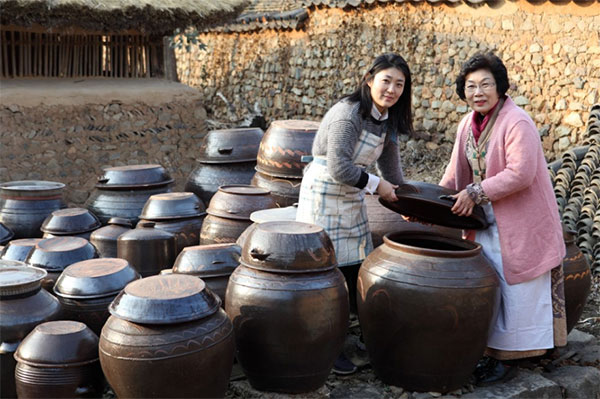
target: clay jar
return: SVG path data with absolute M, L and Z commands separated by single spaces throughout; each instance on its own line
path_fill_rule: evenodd
M 256 172 L 252 179 L 251 184 L 257 187 L 263 188 L 269 191 L 275 200 L 278 207 L 288 207 L 298 202 L 299 198 L 300 189 L 302 178 L 286 178 L 270 176 L 264 173 Z
M 90 241 L 97 249 L 100 257 L 105 257 L 110 258 L 117 257 L 117 240 L 119 236 L 132 229 L 132 225 L 129 219 L 114 217 L 109 219 L 107 226 L 97 229 L 91 234 Z
M 100 339 L 100 360 L 105 376 L 118 397 L 126 398 L 133 397 L 139 398 L 224 397 L 228 384 L 233 362 L 234 342 L 231 322 L 220 306 L 220 300 L 206 287 L 202 280 L 191 276 L 171 274 L 150 277 L 130 283 L 109 307 L 111 315 L 104 327 Z
M 98 357 L 98 337 L 84 324 L 79 322 L 62 320 L 44 323 L 37 326 L 23 341 L 15 354 L 17 365 L 15 371 L 17 394 L 19 398 L 90 398 L 101 397 L 103 388 L 103 380 Z
M 74 236 L 84 238 L 88 240 L 93 231 L 102 225 L 96 216 L 86 209 L 82 208 L 67 208 L 54 211 L 44 220 L 40 229 L 44 233 L 43 238 L 50 238 L 60 236 Z
M 158 274 L 162 269 L 171 268 L 176 257 L 176 245 L 175 236 L 168 232 L 154 228 L 154 222 L 143 221 L 138 224 L 137 228 L 129 231 L 121 235 L 117 240 L 117 257 L 127 260 L 138 272 L 143 277 L 145 277 Z
M 14 238 L 37 238 L 42 237 L 41 226 L 46 217 L 54 211 L 66 207 L 61 196 L 65 186 L 63 183 L 47 181 L 32 181 L 14 181 L 0 184 L 0 221 L 14 233 Z
M 99 335 L 104 324 L 109 317 L 108 306 L 117 295 L 128 283 L 141 277 L 126 260 L 117 258 L 98 258 L 78 262 L 67 267 L 59 277 L 54 287 L 54 292 L 61 304 L 62 309 L 61 318 L 68 320 L 80 321 L 89 327 L 95 334 Z
M 234 325 L 236 344 L 236 356 L 251 385 L 258 390 L 297 393 L 307 392 L 317 389 L 324 384 L 336 358 L 341 351 L 348 326 L 348 294 L 343 275 L 337 268 L 333 245 L 324 230 L 319 226 L 297 222 L 265 222 L 256 226 L 246 239 L 242 251 L 240 265 L 231 275 L 226 294 L 226 310 Z
M 575 232 L 571 231 L 563 230 L 563 235 L 567 252 L 563 261 L 565 302 L 567 325 L 567 331 L 570 332 L 574 327 L 580 318 L 587 301 L 591 288 L 591 272 L 589 264 L 587 260 L 575 243 Z
M 10 241 L 4 248 L 0 253 L 0 259 L 20 261 L 25 261 L 25 260 L 29 253 L 35 246 L 38 243 L 44 239 L 38 238 L 29 238 L 27 239 L 18 239 Z
M 454 390 L 467 383 L 486 346 L 489 329 L 499 292 L 497 276 L 483 255 L 478 244 L 466 240 L 449 238 L 426 232 L 399 232 L 384 236 L 384 244 L 374 250 L 363 263 L 359 271 L 357 287 L 359 317 L 364 339 L 374 371 L 384 383 L 399 386 L 412 391 L 425 391 L 446 392 Z
M 47 274 L 46 270 L 26 266 L 23 262 L 0 260 L 0 337 L 1 341 L 0 348 L 0 369 L 1 373 L 0 388 L 0 397 L 5 398 L 16 397 L 15 378 L 15 361 L 13 355 L 22 339 L 38 324 L 58 317 L 60 309 L 59 301 L 46 291 L 41 289 L 41 282 Z

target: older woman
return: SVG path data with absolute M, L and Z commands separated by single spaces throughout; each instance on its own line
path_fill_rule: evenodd
M 561 223 L 538 132 L 531 118 L 506 95 L 509 85 L 506 67 L 498 57 L 492 54 L 476 54 L 465 62 L 456 81 L 456 91 L 460 98 L 466 101 L 472 110 L 460 123 L 452 155 L 440 185 L 458 190 L 452 212 L 464 216 L 470 215 L 476 203 L 483 206 L 490 224 L 486 230 L 468 233 L 466 237 L 480 243 L 484 254 L 494 267 L 500 280 L 501 296 L 497 317 L 491 328 L 488 340 L 487 357 L 479 365 L 476 376 L 480 385 L 510 379 L 515 373 L 515 360 L 544 354 L 548 349 L 566 344 L 566 332 L 562 270 L 562 260 L 565 254 Z

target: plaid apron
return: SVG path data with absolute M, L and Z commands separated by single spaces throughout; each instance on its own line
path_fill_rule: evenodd
M 313 161 L 306 167 L 301 186 L 296 221 L 316 224 L 323 227 L 331 239 L 335 249 L 338 266 L 345 266 L 362 262 L 373 249 L 371 234 L 368 224 L 366 206 L 364 199 L 367 191 L 358 188 L 337 182 L 329 175 L 325 158 L 315 157 Z M 382 152 L 386 134 L 385 131 L 381 137 L 363 130 L 355 146 L 352 160 L 354 165 L 364 169 L 371 165 L 378 159 Z

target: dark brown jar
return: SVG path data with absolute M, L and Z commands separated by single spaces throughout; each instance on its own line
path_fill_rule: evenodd
M 105 376 L 118 397 L 127 398 L 142 398 L 225 397 L 233 362 L 234 348 L 233 330 L 231 322 L 220 306 L 220 300 L 207 288 L 202 280 L 191 276 L 171 274 L 149 277 L 130 283 L 110 306 L 111 315 L 104 327 L 100 339 L 100 360 Z
M 55 319 L 59 316 L 60 306 L 58 300 L 46 291 L 41 289 L 41 283 L 47 274 L 46 270 L 26 266 L 23 262 L 0 260 L 0 337 L 1 341 L 0 348 L 0 370 L 1 374 L 0 387 L 0 398 L 16 398 L 15 375 L 15 363 L 14 354 L 22 339 L 37 325 L 42 322 Z
M 204 220 L 202 226 L 200 233 L 200 244 L 205 245 L 235 243 L 240 235 L 252 224 L 252 221 L 248 220 L 233 219 L 225 218 L 208 214 Z
M 54 287 L 54 292 L 60 303 L 62 308 L 61 318 L 68 320 L 80 321 L 89 327 L 95 334 L 100 335 L 101 330 L 109 315 L 108 306 L 123 288 L 130 282 L 142 278 L 137 272 L 126 260 L 117 258 L 97 258 L 74 263 L 66 268 L 59 277 Z
M 154 228 L 155 222 L 145 222 L 138 223 L 137 228 L 129 231 L 118 237 L 117 242 L 117 257 L 127 260 L 138 272 L 143 277 L 145 277 L 158 274 L 162 269 L 172 268 L 176 257 L 176 245 L 175 236 L 168 232 Z
M 205 282 L 207 287 L 221 299 L 223 308 L 225 303 L 225 294 L 229 278 L 232 273 L 239 264 L 240 251 L 241 249 L 238 245 L 231 243 L 219 244 L 193 246 L 184 248 L 177 258 L 172 269 L 172 273 L 191 275 L 200 278 Z
M 566 248 L 566 254 L 563 260 L 564 282 L 565 305 L 566 309 L 567 329 L 568 333 L 572 330 L 580 318 L 587 301 L 591 288 L 591 272 L 589 264 L 586 258 L 575 243 L 575 232 L 566 230 L 563 230 L 563 235 Z
M 38 325 L 23 341 L 15 353 L 16 365 L 15 376 L 18 398 L 98 398 L 102 396 L 103 386 L 103 380 L 98 355 L 98 337 L 84 324 L 80 322 L 60 320 L 48 322 Z
M 46 217 L 54 211 L 65 207 L 62 196 L 63 190 L 65 186 L 63 183 L 47 181 L 14 181 L 0 184 L 0 221 L 14 233 L 14 238 L 37 238 L 42 237 L 41 226 Z
M 18 239 L 10 241 L 4 248 L 0 253 L 0 259 L 20 261 L 25 261 L 26 258 L 30 251 L 34 248 L 36 244 L 44 239 L 38 238 L 27 238 L 25 239 Z
M 105 225 L 111 217 L 121 217 L 131 220 L 132 224 L 136 224 L 144 205 L 150 196 L 171 191 L 170 186 L 174 181 L 161 165 L 154 164 L 132 165 L 105 168 L 103 176 L 99 177 L 94 190 L 84 205 L 93 212 L 100 220 Z
M 42 287 L 52 293 L 55 282 L 66 267 L 77 262 L 98 257 L 98 254 L 94 246 L 90 244 L 88 240 L 78 237 L 63 236 L 41 240 L 29 253 L 25 261 L 26 264 L 46 270 L 48 274 L 42 282 Z
M 107 226 L 99 228 L 92 233 L 89 241 L 96 247 L 100 257 L 112 258 L 117 257 L 117 240 L 119 236 L 131 230 L 132 226 L 131 221 L 124 218 L 114 217 L 109 219 Z
M 61 236 L 74 236 L 84 238 L 88 240 L 93 231 L 99 228 L 101 224 L 97 217 L 88 210 L 84 208 L 67 208 L 54 211 L 44 220 L 40 229 L 44 233 L 43 238 L 49 238 Z
M 347 289 L 343 275 L 337 268 L 333 246 L 330 239 L 321 227 L 299 222 L 267 222 L 257 225 L 245 241 L 241 256 L 240 265 L 231 275 L 226 294 L 226 310 L 234 325 L 237 358 L 252 386 L 258 390 L 292 393 L 302 393 L 317 389 L 324 384 L 336 358 L 341 351 L 348 327 L 349 310 Z
M 251 184 L 257 187 L 263 188 L 269 190 L 278 207 L 285 207 L 290 206 L 298 202 L 301 183 L 302 179 L 298 178 L 288 178 L 274 177 L 260 172 L 256 172 L 252 179 Z
M 311 155 L 312 144 L 319 126 L 319 122 L 300 120 L 278 120 L 272 122 L 262 138 L 258 153 L 256 170 L 267 175 L 277 177 L 302 179 L 303 174 L 303 170 L 306 164 L 301 161 L 302 156 Z
M 357 286 L 357 301 L 359 317 L 364 339 L 372 366 L 376 374 L 384 383 L 399 386 L 412 391 L 449 392 L 467 383 L 478 361 L 482 356 L 486 347 L 489 329 L 499 292 L 497 276 L 481 252 L 480 245 L 466 240 L 450 238 L 427 232 L 400 232 L 384 235 L 384 244 L 374 250 L 363 263 L 359 271 Z
M 176 192 L 155 195 L 151 196 L 146 203 L 140 216 L 140 222 L 145 221 L 151 221 L 155 223 L 155 228 L 169 232 L 175 235 L 178 254 L 184 247 L 198 245 L 199 241 L 199 236 L 203 221 L 206 215 L 206 209 L 203 203 L 194 193 L 188 192 Z

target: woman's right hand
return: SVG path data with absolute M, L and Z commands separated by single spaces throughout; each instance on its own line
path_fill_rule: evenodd
M 377 188 L 377 192 L 380 196 L 380 197 L 389 202 L 394 202 L 398 200 L 398 199 L 395 193 L 395 189 L 398 188 L 398 185 L 394 185 L 382 178 L 381 178 Z

